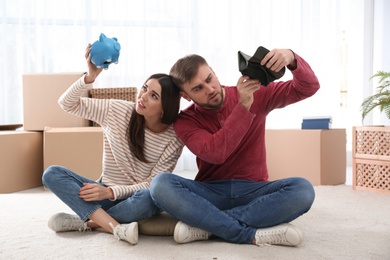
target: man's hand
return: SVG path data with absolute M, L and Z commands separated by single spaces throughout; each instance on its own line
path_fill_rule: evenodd
M 79 191 L 79 197 L 84 200 L 87 201 L 98 201 L 106 199 L 114 199 L 113 191 L 110 188 L 101 186 L 102 185 L 91 183 L 84 183 L 84 185 Z
M 259 80 L 253 79 L 251 79 L 247 76 L 241 76 L 238 81 L 237 84 L 237 89 L 240 96 L 239 102 L 245 107 L 249 110 L 254 100 L 253 93 L 260 88 Z
M 260 63 L 261 65 L 265 65 L 268 68 L 273 71 L 278 72 L 285 66 L 289 66 L 287 67 L 291 70 L 294 70 L 297 66 L 296 60 L 294 54 L 291 50 L 287 49 L 274 49 L 267 53 Z

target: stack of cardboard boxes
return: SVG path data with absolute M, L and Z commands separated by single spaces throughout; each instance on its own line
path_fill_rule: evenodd
M 82 76 L 81 72 L 75 73 L 27 74 L 23 76 L 23 104 L 24 120 L 22 130 L 6 131 L 0 131 L 0 155 L 2 168 L 0 174 L 2 181 L 0 185 L 0 193 L 8 193 L 42 186 L 42 173 L 49 165 L 63 165 L 76 172 L 92 179 L 98 179 L 101 173 L 103 135 L 100 127 L 90 127 L 90 121 L 72 115 L 62 110 L 57 103 L 60 96 L 77 80 Z M 89 96 L 86 91 L 85 96 Z

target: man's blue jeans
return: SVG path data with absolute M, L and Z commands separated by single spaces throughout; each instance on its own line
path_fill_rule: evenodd
M 130 197 L 126 199 L 113 201 L 107 199 L 105 200 L 89 202 L 85 201 L 79 197 L 79 191 L 82 186 L 83 188 L 83 183 L 96 183 L 105 186 L 101 183 L 89 179 L 79 175 L 64 167 L 60 166 L 50 166 L 45 171 L 42 178 L 43 184 L 75 212 L 83 221 L 87 221 L 90 215 L 100 208 L 104 209 L 111 216 L 120 223 L 129 223 L 150 217 L 161 212 L 161 210 L 156 206 L 151 198 L 149 190 L 145 189 L 139 190 Z
M 222 180 L 207 182 L 199 182 L 183 178 L 172 173 L 160 173 L 152 181 L 150 188 L 151 195 L 156 204 L 175 218 L 191 226 L 198 227 L 230 242 L 251 244 L 257 228 L 268 227 L 292 221 L 310 209 L 315 197 L 314 189 L 310 182 L 302 178 L 288 178 L 270 182 L 257 182 L 242 180 Z

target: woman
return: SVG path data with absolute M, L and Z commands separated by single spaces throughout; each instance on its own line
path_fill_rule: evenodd
M 172 125 L 178 114 L 180 103 L 179 89 L 174 84 L 170 76 L 163 74 L 155 74 L 149 77 L 140 90 L 136 104 L 125 100 L 85 98 L 81 96 L 91 85 L 102 71 L 93 64 L 89 55 L 91 45 L 89 43 L 85 55 L 88 65 L 88 72 L 71 86 L 59 99 L 59 105 L 66 111 L 75 115 L 97 122 L 102 127 L 104 144 L 103 155 L 103 167 L 102 174 L 98 181 L 91 180 L 77 174 L 61 166 L 51 166 L 46 169 L 42 178 L 43 184 L 73 210 L 77 215 L 58 213 L 49 218 L 48 227 L 57 232 L 80 230 L 85 231 L 100 227 L 113 234 L 117 239 L 125 240 L 132 244 L 138 244 L 138 225 L 136 221 L 159 214 L 161 210 L 153 203 L 148 189 L 152 178 L 161 172 L 172 172 L 182 151 L 183 145 L 174 133 Z

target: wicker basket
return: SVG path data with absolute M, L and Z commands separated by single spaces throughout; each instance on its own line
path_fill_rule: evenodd
M 89 95 L 91 98 L 106 99 L 118 99 L 136 102 L 137 94 L 137 87 L 125 87 L 121 88 L 98 88 L 89 90 Z M 100 126 L 95 122 L 91 124 L 94 126 Z
M 390 161 L 375 160 L 357 159 L 353 159 L 353 177 L 354 179 L 353 188 L 359 190 L 364 190 L 385 193 L 390 194 Z
M 390 127 L 353 127 L 353 189 L 372 191 L 390 194 Z
M 101 88 L 91 89 L 89 92 L 90 97 L 94 98 L 103 99 L 119 99 L 131 101 L 135 102 L 136 101 L 137 89 L 136 87 L 127 87 L 125 88 Z

